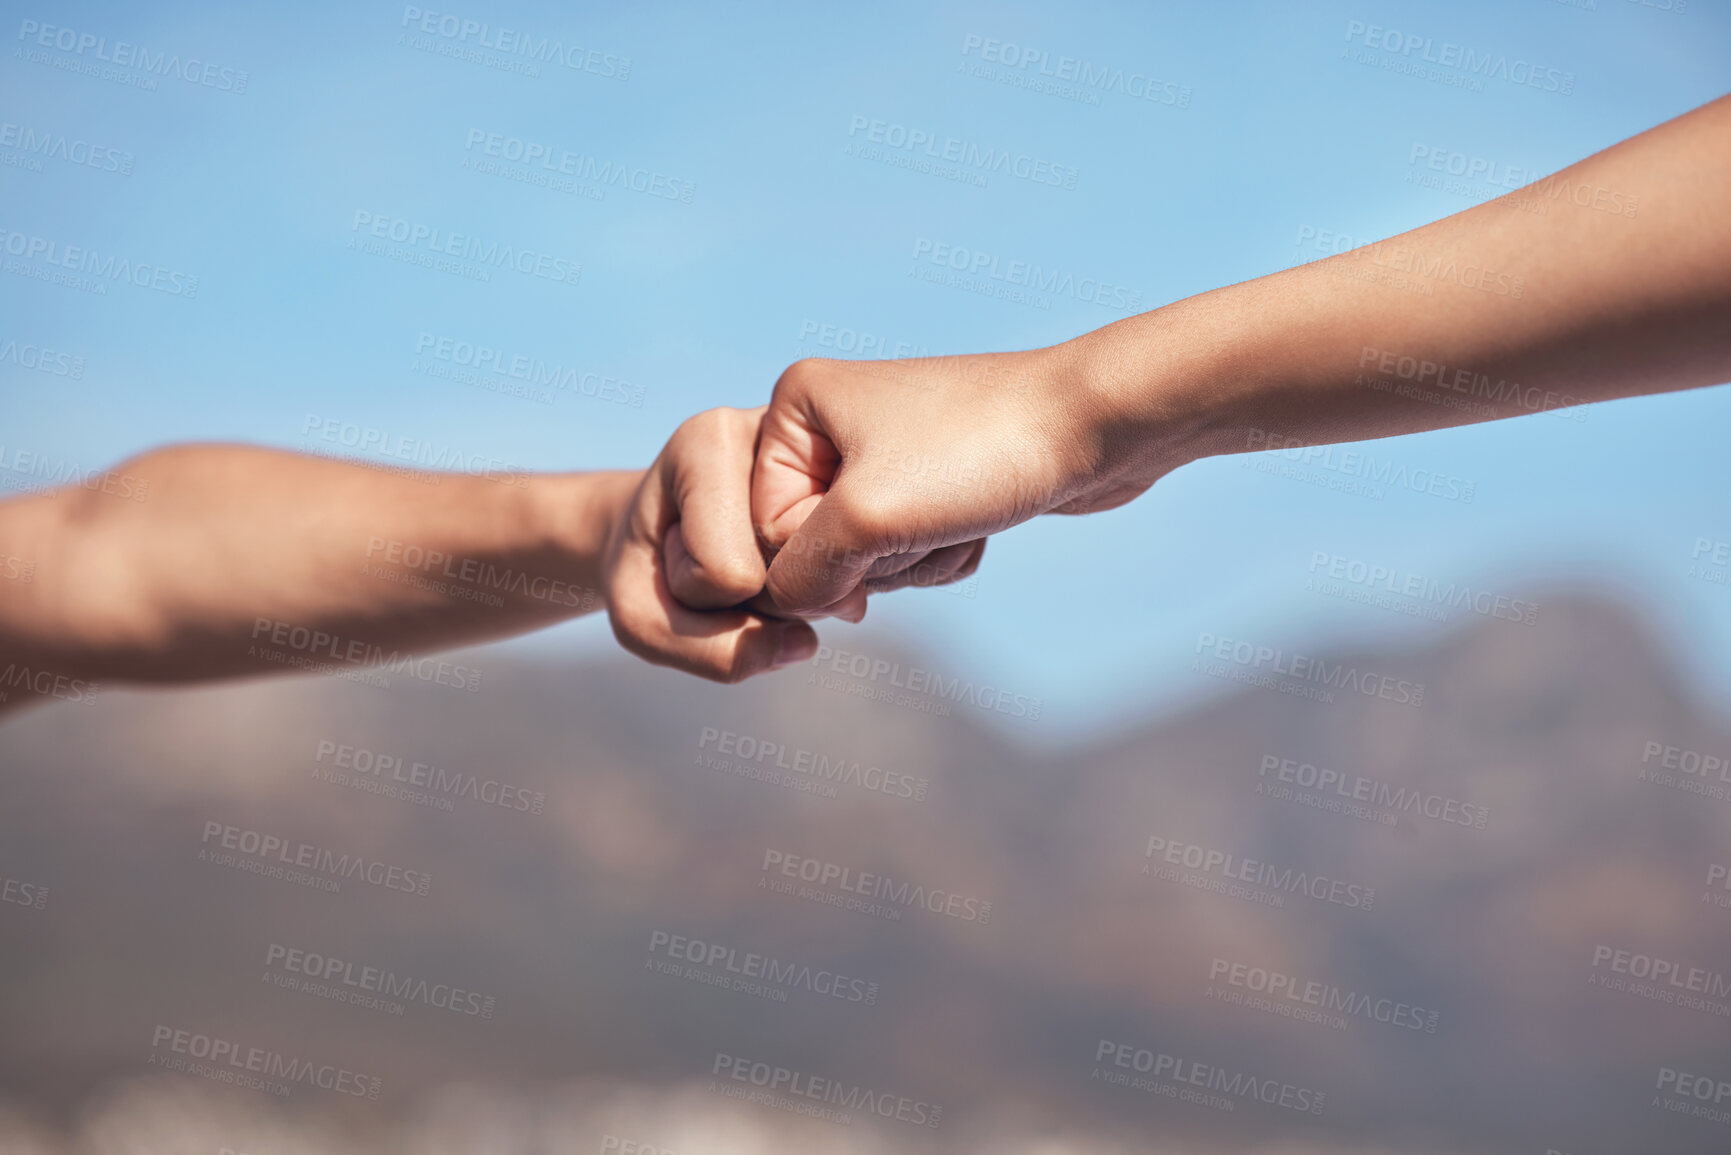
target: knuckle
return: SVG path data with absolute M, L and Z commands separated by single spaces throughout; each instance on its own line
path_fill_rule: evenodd
M 681 422 L 669 439 L 670 444 L 683 444 L 690 441 L 702 439 L 713 421 L 712 411 L 704 411 L 687 418 Z
M 687 670 L 708 680 L 725 685 L 737 684 L 749 678 L 755 671 L 748 642 L 736 634 L 715 639 L 687 664 Z
M 755 663 L 751 662 L 745 649 L 741 647 L 726 661 L 724 669 L 720 670 L 716 679 L 723 684 L 736 685 L 751 677 L 756 671 Z
M 609 623 L 616 640 L 631 653 L 652 663 L 662 665 L 670 664 L 669 631 L 664 613 L 655 598 L 637 590 L 629 589 L 612 597 L 608 612 Z
M 724 685 L 730 685 L 742 680 L 742 676 L 735 673 L 732 664 L 722 661 L 705 659 L 679 663 L 679 669 L 708 681 Z
M 852 539 L 865 551 L 875 556 L 912 552 L 914 547 L 907 519 L 894 503 L 874 494 L 864 499 L 856 498 L 844 508 L 844 522 Z
M 748 558 L 734 557 L 715 567 L 705 566 L 702 576 L 719 594 L 728 599 L 730 604 L 746 601 L 763 590 L 766 575 L 761 562 L 755 564 Z
M 789 391 L 800 392 L 817 384 L 827 374 L 832 363 L 828 359 L 808 357 L 795 361 L 784 370 L 777 383 L 776 389 L 779 393 L 784 387 Z
M 811 576 L 795 571 L 793 566 L 782 566 L 772 571 L 766 584 L 766 589 L 772 601 L 784 614 L 799 614 L 821 609 L 820 601 L 808 589 L 813 577 L 822 577 L 822 571 L 817 565 L 807 566 Z
M 683 421 L 669 439 L 669 445 L 681 451 L 698 448 L 711 448 L 718 445 L 734 448 L 754 444 L 757 433 L 758 417 L 754 412 L 730 407 L 717 407 L 699 413 Z
M 624 649 L 645 660 L 655 661 L 659 659 L 660 651 L 652 644 L 646 622 L 626 606 L 614 606 L 609 613 L 609 623 L 615 638 Z

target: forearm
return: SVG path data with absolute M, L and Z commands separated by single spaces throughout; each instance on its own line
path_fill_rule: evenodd
M 436 482 L 290 453 L 238 446 L 197 446 L 150 452 L 115 469 L 146 487 L 140 502 L 77 487 L 0 505 L 0 543 L 33 563 L 32 581 L 0 587 L 0 654 L 70 676 L 110 680 L 183 681 L 284 668 L 283 655 L 341 667 L 380 653 L 428 651 L 532 630 L 601 607 L 601 560 L 607 534 L 638 481 L 637 472 L 527 475 L 502 479 L 438 473 Z
M 1629 139 L 1531 187 L 1386 241 L 1197 297 L 1106 327 L 1055 350 L 1068 370 L 1082 375 L 1113 419 L 1111 456 L 1132 456 L 1155 475 L 1194 457 L 1308 443 L 1360 440 L 1535 412 L 1564 405 L 1731 381 L 1731 217 L 1724 212 L 1731 179 L 1731 97 Z

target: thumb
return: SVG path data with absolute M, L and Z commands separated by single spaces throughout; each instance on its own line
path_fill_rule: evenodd
M 750 482 L 751 518 L 770 549 L 782 547 L 826 493 L 839 472 L 843 454 L 832 437 L 812 391 L 816 370 L 807 369 L 804 361 L 789 368 L 780 379 L 760 423 Z
M 790 613 L 809 613 L 834 604 L 860 589 L 874 561 L 892 551 L 884 545 L 884 537 L 862 516 L 846 479 L 840 479 L 811 507 L 809 513 L 778 552 L 768 569 L 766 589 L 777 606 Z

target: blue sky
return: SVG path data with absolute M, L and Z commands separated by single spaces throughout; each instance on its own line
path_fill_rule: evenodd
M 917 278 L 921 241 L 1060 270 L 1147 308 L 1316 256 L 1312 237 L 1380 238 L 1462 209 L 1494 191 L 1483 181 L 1427 188 L 1421 150 L 1545 173 L 1731 90 L 1731 7 L 1694 0 L 1680 13 L 1633 0 L 1200 5 L 628 5 L 596 10 L 464 0 L 462 7 L 365 3 L 231 9 L 210 5 L 24 4 L 1 32 L 0 121 L 103 159 L 92 165 L 0 146 L 0 229 L 199 279 L 196 297 L 111 281 L 105 293 L 45 282 L 11 264 L 0 278 L 0 444 L 96 467 L 166 440 L 237 439 L 291 447 L 341 448 L 306 429 L 362 428 L 465 456 L 549 470 L 644 465 L 683 416 L 716 404 L 756 405 L 795 355 L 839 352 L 858 333 L 876 348 L 951 353 L 1046 345 L 1126 315 L 1073 294 L 1019 303 Z M 907 592 L 874 603 L 872 619 L 918 641 L 941 667 L 1044 698 L 1052 737 L 1219 691 L 1188 669 L 1199 632 L 1297 648 L 1444 628 L 1305 590 L 1317 553 L 1521 597 L 1581 583 L 1639 599 L 1711 695 L 1731 686 L 1731 587 L 1687 575 L 1697 540 L 1731 541 L 1730 389 L 1721 388 L 1380 442 L 1372 451 L 1474 483 L 1471 504 L 1395 490 L 1375 501 L 1256 471 L 1236 457 L 1187 466 L 1130 508 L 1087 519 L 1042 519 L 995 539 L 971 595 Z M 1372 27 L 1538 65 L 1568 93 L 1492 78 L 1478 92 L 1353 59 Z M 992 173 L 984 187 L 851 154 L 873 123 L 1029 156 L 1055 183 Z M 551 405 L 470 387 L 420 370 L 461 345 L 577 371 Z M 495 267 L 488 282 L 415 264 L 432 245 L 524 252 L 529 274 Z M 1028 86 L 1067 57 L 1125 79 L 1093 102 Z M 79 377 L 31 369 L 3 353 L 5 340 L 79 357 Z M 583 649 L 611 642 L 593 621 L 549 632 L 525 645 Z M 505 30 L 566 48 L 530 76 Z M 567 166 L 525 168 L 506 159 L 532 146 Z M 582 178 L 603 166 L 632 173 L 643 189 Z M 457 50 L 514 60 L 516 71 L 452 55 Z M 178 57 L 180 74 L 147 71 Z

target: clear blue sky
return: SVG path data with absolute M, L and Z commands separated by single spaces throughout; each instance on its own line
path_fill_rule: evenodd
M 10 6 L 0 77 L 0 230 L 47 241 L 199 278 L 195 298 L 110 279 L 105 295 L 36 279 L 12 264 L 0 278 L 0 339 L 82 358 L 79 378 L 31 369 L 0 353 L 0 445 L 95 467 L 165 440 L 240 439 L 298 448 L 311 415 L 462 453 L 544 469 L 644 465 L 682 417 L 713 404 L 757 404 L 798 353 L 826 353 L 822 328 L 869 334 L 887 351 L 966 352 L 1049 344 L 1125 314 L 1069 294 L 1028 305 L 911 277 L 921 239 L 1117 286 L 1146 308 L 1317 256 L 1299 237 L 1380 238 L 1464 208 L 1491 187 L 1426 188 L 1416 148 L 1543 174 L 1731 90 L 1731 14 L 1724 0 L 1690 0 L 1681 14 L 1631 0 L 1206 4 L 858 4 L 572 6 L 463 0 L 462 7 L 366 3 L 241 6 L 58 4 Z M 1472 504 L 1399 491 L 1374 501 L 1252 471 L 1233 458 L 1191 465 L 1128 509 L 1084 520 L 1043 519 L 994 540 L 972 597 L 910 592 L 876 602 L 872 617 L 918 639 L 944 668 L 1045 698 L 1052 733 L 1219 689 L 1187 669 L 1198 631 L 1296 647 L 1435 628 L 1304 591 L 1317 551 L 1522 597 L 1559 581 L 1608 585 L 1643 600 L 1712 692 L 1730 685 L 1731 588 L 1686 576 L 1696 539 L 1731 540 L 1731 389 L 1594 407 L 1581 422 L 1547 415 L 1381 443 L 1376 452 L 1475 483 Z M 417 372 L 442 337 L 579 370 L 578 388 L 541 405 Z M 1387 62 L 1418 59 L 1363 46 L 1371 26 L 1541 67 L 1569 93 L 1492 78 L 1478 92 L 1354 59 L 1347 48 Z M 871 123 L 1040 161 L 1034 180 L 994 172 L 984 187 L 851 154 Z M 543 275 L 582 265 L 576 284 L 496 267 L 485 283 L 410 263 L 432 245 L 510 246 Z M 1093 104 L 1025 83 L 1083 67 L 1123 76 Z M 501 154 L 533 146 L 553 158 L 538 185 L 484 170 L 490 139 Z M 601 645 L 606 629 L 591 622 L 542 635 L 534 646 Z M 372 221 L 400 221 L 429 230 L 415 245 L 371 238 Z M 565 49 L 526 76 L 521 34 Z M 596 184 L 601 164 L 643 185 Z M 511 71 L 460 54 L 513 60 Z

